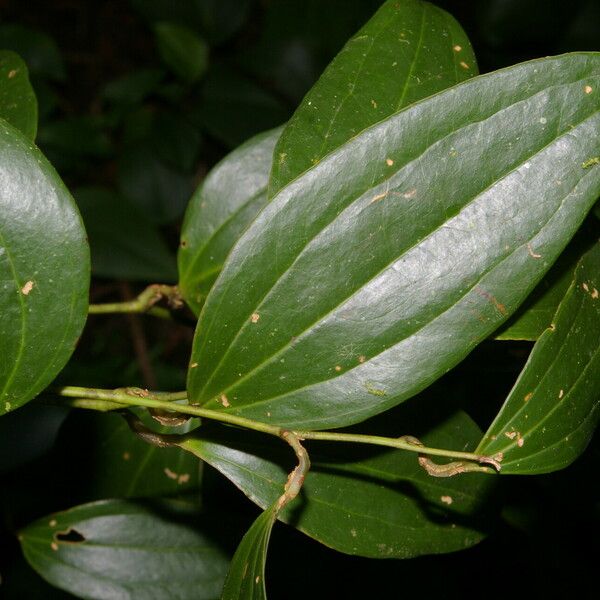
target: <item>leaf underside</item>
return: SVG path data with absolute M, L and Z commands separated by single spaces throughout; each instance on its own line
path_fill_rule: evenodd
M 600 193 L 600 168 L 582 166 L 599 152 L 600 55 L 581 53 L 533 61 L 470 80 L 397 113 L 356 136 L 282 190 L 259 215 L 234 248 L 202 311 L 195 338 L 188 384 L 190 400 L 209 407 L 287 427 L 308 428 L 336 427 L 361 421 L 412 396 L 453 367 L 515 311 L 563 250 Z

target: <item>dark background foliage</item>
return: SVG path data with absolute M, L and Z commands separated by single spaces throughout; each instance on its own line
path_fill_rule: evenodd
M 174 255 L 182 215 L 192 190 L 219 159 L 250 136 L 284 122 L 333 56 L 381 3 L 376 0 L 111 0 L 83 2 L 79 0 L 0 0 L 0 46 L 18 51 L 27 61 L 40 106 L 39 144 L 78 199 L 91 239 L 95 275 L 91 301 L 119 301 L 133 296 L 145 283 L 176 278 Z M 489 536 L 482 544 L 461 553 L 403 561 L 376 561 L 337 554 L 285 526 L 275 527 L 267 571 L 271 598 L 372 598 L 417 595 L 424 598 L 507 597 L 533 593 L 550 597 L 592 597 L 595 561 L 585 542 L 596 540 L 600 504 L 595 483 L 599 453 L 597 442 L 568 470 L 545 476 L 509 478 L 500 486 L 501 518 L 489 524 Z M 30 405 L 0 421 L 0 598 L 62 598 L 68 595 L 48 587 L 22 560 L 14 532 L 49 512 L 94 499 L 94 441 L 88 418 L 57 407 Z M 437 0 L 461 22 L 475 47 L 482 73 L 532 58 L 574 50 L 599 50 L 600 4 L 597 0 Z M 131 385 L 160 389 L 182 389 L 193 329 L 184 321 L 173 326 L 141 317 L 91 318 L 76 355 L 60 378 L 67 383 L 100 387 Z M 483 427 L 491 420 L 523 364 L 530 347 L 524 343 L 489 343 L 482 345 L 462 366 L 435 384 L 422 398 L 423 411 L 436 411 L 436 404 L 464 406 Z M 189 492 L 188 499 L 219 515 L 216 534 L 230 550 L 258 512 L 230 483 L 207 467 L 200 491 Z M 190 66 L 165 49 L 165 22 L 191 29 L 207 47 L 207 60 Z M 133 242 L 125 245 L 119 231 Z M 115 205 L 122 207 L 115 222 Z

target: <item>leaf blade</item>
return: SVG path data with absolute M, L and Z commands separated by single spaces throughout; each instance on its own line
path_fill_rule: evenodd
M 188 372 L 188 391 L 192 400 L 222 411 L 221 397 L 225 393 L 231 413 L 295 428 L 328 428 L 354 423 L 394 405 L 420 391 L 461 360 L 517 308 L 567 244 L 600 192 L 600 170 L 580 168 L 586 157 L 597 153 L 598 97 L 585 91 L 599 87 L 600 56 L 592 53 L 567 55 L 534 61 L 470 80 L 407 108 L 352 139 L 282 191 L 267 206 L 237 244 L 205 305 L 196 333 L 192 359 L 203 367 Z M 544 201 L 531 206 L 527 195 L 543 191 Z M 531 257 L 532 252 L 544 255 L 542 260 Z
M 202 534 L 171 519 L 167 511 L 119 500 L 104 500 L 75 507 L 39 520 L 20 532 L 19 539 L 26 558 L 30 565 L 51 584 L 84 598 L 99 599 L 118 597 L 140 599 L 159 594 L 165 597 L 213 599 L 218 596 L 228 562 L 218 547 Z
M 476 59 L 466 34 L 452 16 L 434 5 L 418 0 L 399 2 L 388 0 L 345 46 L 309 92 L 287 125 L 277 145 L 269 189 L 270 198 L 294 179 L 358 133 L 406 106 L 471 77 L 477 74 Z
M 276 519 L 276 504 L 273 504 L 258 517 L 243 537 L 232 560 L 231 565 L 224 584 L 221 600 L 266 600 L 265 574 L 266 555 L 272 529 Z
M 0 50 L 0 57 L 0 104 L 0 116 L 23 133 L 29 140 L 34 140 L 36 135 L 38 118 L 37 99 L 29 81 L 27 67 L 24 61 L 14 52 L 7 50 Z
M 0 120 L 0 145 L 3 155 L 0 171 L 0 279 L 4 282 L 0 297 L 0 352 L 5 358 L 0 364 L 0 415 L 15 409 L 30 400 L 49 384 L 70 358 L 87 316 L 89 276 L 89 251 L 80 217 L 72 199 L 59 177 L 40 152 L 17 130 Z
M 496 418 L 483 439 L 478 451 L 503 454 L 502 474 L 533 474 L 550 472 L 565 467 L 581 454 L 591 438 L 600 417 L 600 397 L 595 387 L 600 371 L 600 301 L 598 297 L 600 286 L 600 242 L 596 244 L 578 263 L 572 284 L 559 306 L 551 327 L 545 331 L 534 347 L 523 371 Z
M 199 313 L 203 301 L 217 277 L 229 251 L 246 227 L 267 202 L 266 191 L 274 146 L 281 133 L 281 127 L 256 136 L 228 155 L 213 169 L 193 195 L 184 220 L 178 254 L 179 286 L 183 296 L 194 312 Z

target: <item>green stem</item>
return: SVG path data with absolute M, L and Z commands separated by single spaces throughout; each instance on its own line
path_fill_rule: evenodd
M 234 415 L 223 411 L 213 410 L 193 405 L 175 403 L 187 399 L 186 392 L 165 393 L 161 392 L 150 392 L 136 388 L 123 388 L 112 390 L 66 386 L 55 390 L 60 396 L 74 399 L 70 404 L 83 407 L 104 410 L 134 406 L 171 411 L 186 415 L 205 418 L 283 438 L 290 443 L 289 435 L 295 440 L 311 440 L 360 443 L 382 446 L 413 452 L 423 455 L 451 458 L 477 463 L 468 467 L 463 463 L 457 465 L 452 473 L 473 470 L 490 471 L 485 467 L 478 466 L 482 464 L 492 465 L 498 472 L 501 466 L 495 458 L 474 453 L 427 447 L 414 438 L 409 437 L 391 438 L 379 436 L 321 431 L 296 431 Z M 98 401 L 106 401 L 106 407 L 100 408 Z M 86 402 L 95 401 L 95 405 L 86 405 Z
M 180 308 L 183 304 L 177 287 L 159 284 L 154 284 L 149 286 L 134 299 L 129 301 L 103 304 L 89 304 L 88 314 L 140 313 L 145 313 L 160 318 L 167 319 L 171 319 L 171 314 L 169 310 L 165 308 L 155 306 L 162 298 L 167 299 L 170 307 L 174 309 Z

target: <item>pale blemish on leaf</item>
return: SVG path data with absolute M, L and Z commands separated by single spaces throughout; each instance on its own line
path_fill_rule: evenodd
M 462 68 L 466 70 L 470 69 L 470 67 L 466 62 L 462 61 L 459 63 Z
M 386 159 L 386 163 L 388 166 L 392 166 L 394 163 L 394 161 L 392 159 L 388 158 Z
M 460 52 L 462 49 L 463 48 L 459 45 L 455 45 L 453 48 L 454 51 L 456 52 Z
M 259 313 L 254 313 L 251 315 L 251 319 L 250 319 L 253 324 L 257 323 L 259 321 L 260 317 Z
M 131 456 L 131 454 L 127 451 L 123 453 L 122 457 L 124 461 L 126 461 L 130 460 Z
M 178 474 L 173 471 L 167 467 L 165 467 L 163 471 L 164 471 L 165 474 L 169 479 L 176 480 L 178 479 Z
M 230 403 L 226 395 L 222 393 L 219 399 L 219 400 L 223 407 L 228 408 L 230 405 Z
M 562 398 L 564 394 L 564 390 L 562 389 L 560 389 L 558 397 L 559 399 L 563 399 Z
M 21 289 L 21 293 L 26 296 L 31 292 L 34 286 L 34 282 L 30 280 L 25 283 Z
M 440 497 L 441 502 L 446 503 L 444 504 L 450 505 L 453 503 L 453 499 L 451 496 L 447 495 L 444 495 Z
M 530 243 L 528 243 L 527 246 L 528 252 L 531 257 L 535 259 L 543 258 L 542 257 L 542 255 L 538 253 L 535 253 Z
M 17 75 L 18 71 L 19 70 L 13 69 L 8 72 L 8 78 L 11 79 L 15 77 Z
M 383 391 L 382 389 L 376 388 L 369 383 L 365 383 L 365 388 L 368 393 L 375 396 L 379 397 L 383 397 L 387 395 L 387 394 L 384 389 Z
M 593 89 L 590 85 L 586 85 L 584 88 L 584 92 L 587 94 L 591 94 L 593 90 Z

